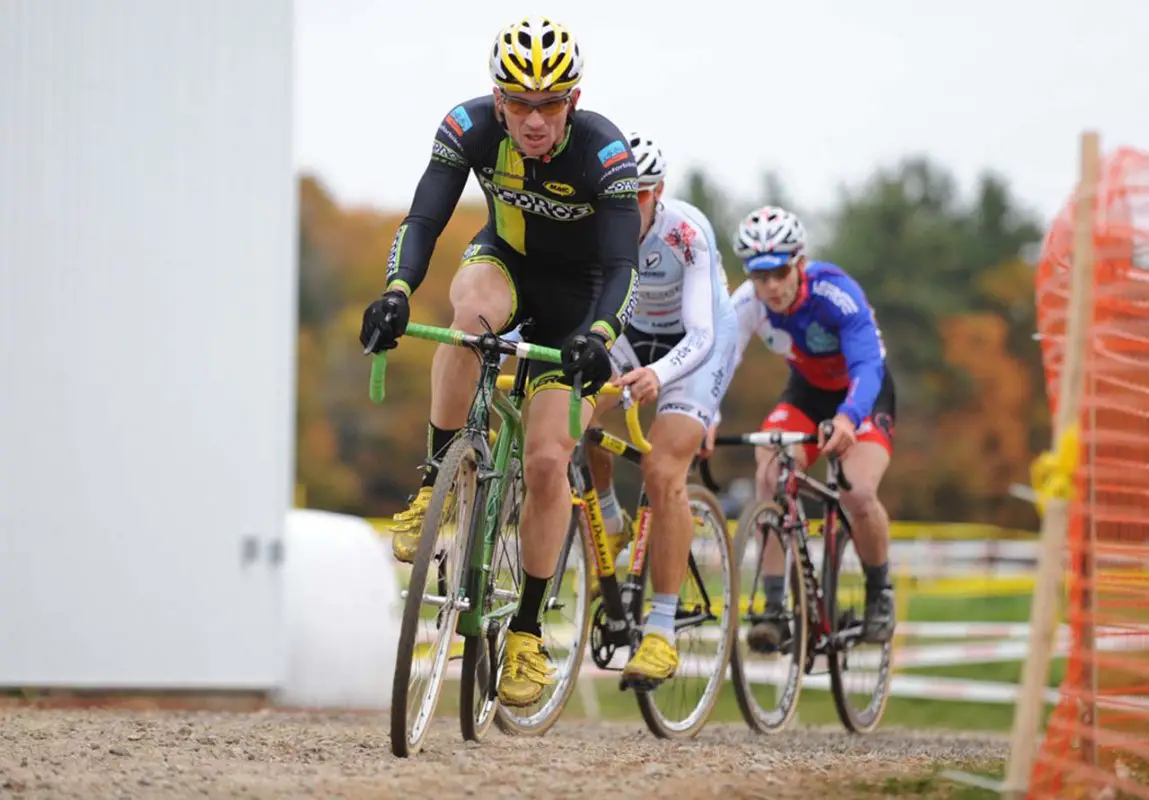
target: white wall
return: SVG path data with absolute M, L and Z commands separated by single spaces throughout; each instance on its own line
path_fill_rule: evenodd
M 296 201 L 292 159 L 292 5 L 290 0 L 98 0 L 5 0 L 0 3 L 0 685 L 264 687 L 277 683 L 284 670 L 277 569 L 268 546 L 282 540 L 293 472 Z M 256 560 L 241 564 L 243 538 L 257 541 Z

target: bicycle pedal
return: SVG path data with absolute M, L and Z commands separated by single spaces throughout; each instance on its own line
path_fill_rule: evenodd
M 658 680 L 634 676 L 624 676 L 620 678 L 619 691 L 624 691 L 631 689 L 639 693 L 650 693 L 656 690 L 663 682 Z

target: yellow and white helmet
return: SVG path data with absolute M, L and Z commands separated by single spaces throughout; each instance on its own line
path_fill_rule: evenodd
M 530 16 L 508 26 L 501 31 L 495 41 L 489 63 L 491 77 L 496 86 L 508 92 L 547 91 L 563 92 L 574 88 L 582 78 L 583 60 L 577 43 L 572 35 L 562 25 L 540 16 Z

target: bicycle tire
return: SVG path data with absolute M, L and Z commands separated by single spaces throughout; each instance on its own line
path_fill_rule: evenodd
M 410 757 L 421 749 L 440 699 L 459 610 L 455 603 L 449 602 L 441 606 L 444 611 L 438 627 L 449 631 L 437 647 L 436 660 L 442 657 L 442 663 L 425 693 L 415 721 L 424 723 L 417 731 L 409 730 L 408 694 L 412 663 L 415 654 L 423 595 L 435 549 L 443 508 L 453 495 L 458 504 L 461 492 L 451 490 L 466 461 L 473 465 L 469 492 L 471 500 L 470 509 L 475 510 L 474 499 L 478 492 L 478 473 L 479 455 L 467 439 L 459 438 L 452 443 L 443 459 L 431 495 L 409 581 L 396 654 L 396 661 L 392 690 L 391 719 L 391 741 L 393 754 L 402 758 Z M 446 597 L 457 598 L 462 571 L 456 567 L 446 593 Z M 468 518 L 458 528 L 465 529 L 471 526 Z M 458 542 L 453 550 L 459 556 Z
M 710 514 L 718 529 L 716 539 L 723 568 L 723 582 L 722 615 L 720 625 L 719 652 L 714 659 L 702 697 L 684 721 L 677 723 L 670 722 L 655 703 L 655 693 L 667 684 L 661 684 L 654 692 L 636 691 L 636 698 L 645 723 L 652 734 L 662 739 L 686 739 L 696 737 L 705 725 L 713 711 L 725 679 L 737 630 L 737 614 L 730 611 L 737 607 L 735 598 L 739 597 L 738 578 L 733 565 L 733 551 L 724 513 L 719 502 L 711 491 L 700 485 L 691 483 L 687 487 L 687 497 L 692 517 L 696 515 L 695 509 L 700 506 Z M 643 586 L 649 573 L 649 559 L 643 565 Z
M 889 687 L 891 675 L 892 640 L 882 645 L 879 667 L 879 683 L 871 697 L 870 705 L 863 711 L 855 709 L 847 696 L 844 683 L 844 675 L 847 670 L 838 654 L 828 658 L 832 693 L 837 713 L 844 727 L 852 733 L 865 734 L 873 732 L 880 723 L 889 699 Z M 852 531 L 844 513 L 838 513 L 838 529 L 835 533 L 833 558 L 823 558 L 823 585 L 829 619 L 837 621 L 840 616 L 838 597 L 839 578 L 842 560 L 847 548 L 853 541 Z
M 492 671 L 497 669 L 502 656 L 503 647 L 497 646 L 495 665 L 490 664 L 488 641 L 482 636 L 464 636 L 464 648 L 459 710 L 461 731 L 465 741 L 480 741 L 498 715 L 499 702 L 497 696 L 492 698 L 487 694 Z M 497 578 L 501 551 L 499 545 L 505 534 L 509 514 L 513 510 L 516 489 L 520 498 L 524 492 L 522 480 L 522 463 L 520 458 L 512 456 L 509 462 L 500 513 L 499 527 L 494 544 L 491 568 L 483 594 L 484 612 L 488 611 Z M 516 586 L 521 586 L 521 556 L 516 561 Z
M 565 670 L 559 668 L 560 680 L 542 707 L 534 713 L 526 716 L 520 714 L 524 709 L 511 709 L 500 704 L 496 710 L 495 723 L 502 732 L 509 735 L 541 736 L 551 729 L 561 716 L 576 687 L 587 647 L 591 616 L 591 571 L 594 558 L 590 543 L 590 533 L 577 506 L 573 504 L 567 536 L 570 541 L 570 553 L 578 552 L 583 566 L 581 586 L 572 585 L 583 601 L 576 603 L 577 615 L 573 628 L 576 638 Z M 569 467 L 569 476 L 573 490 L 581 497 L 584 489 L 577 471 Z M 545 638 L 547 628 L 544 621 L 543 634 Z
M 808 644 L 809 622 L 807 586 L 801 564 L 797 541 L 792 535 L 789 542 L 791 565 L 790 584 L 796 630 L 792 632 L 791 646 L 797 648 L 797 652 L 791 654 L 792 661 L 787 676 L 786 688 L 779 697 L 780 702 L 768 712 L 755 697 L 749 673 L 742 660 L 741 639 L 737 638 L 731 652 L 731 678 L 737 703 L 744 720 L 752 730 L 767 734 L 780 733 L 788 727 L 796 712 L 801 692 Z M 734 543 L 735 563 L 740 565 L 744 559 L 752 537 L 759 535 L 757 520 L 761 514 L 773 510 L 780 521 L 783 515 L 781 508 L 774 501 L 760 501 L 747 506 L 740 517 Z M 775 525 L 769 525 L 769 530 L 762 532 L 766 536 L 780 536 Z

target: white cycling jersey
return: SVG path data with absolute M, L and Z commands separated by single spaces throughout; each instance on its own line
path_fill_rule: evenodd
M 660 204 L 651 227 L 640 244 L 637 303 L 625 338 L 635 347 L 656 337 L 658 354 L 647 365 L 655 372 L 663 387 L 689 373 L 705 360 L 716 340 L 718 323 L 725 319 L 736 320 L 715 234 L 709 221 L 697 208 L 682 200 L 668 198 Z

